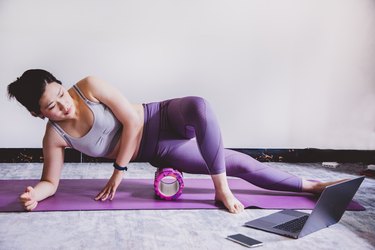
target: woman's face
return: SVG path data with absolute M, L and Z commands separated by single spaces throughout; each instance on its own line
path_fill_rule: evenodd
M 41 114 L 51 120 L 56 121 L 60 121 L 75 117 L 74 116 L 75 112 L 75 106 L 72 99 L 70 95 L 64 87 L 56 82 L 51 83 L 47 84 L 44 92 L 39 101 Z

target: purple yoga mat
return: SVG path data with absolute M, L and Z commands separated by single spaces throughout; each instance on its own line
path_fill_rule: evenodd
M 111 201 L 100 202 L 93 200 L 95 196 L 108 181 L 105 179 L 62 179 L 55 195 L 39 203 L 37 207 L 34 211 L 64 211 L 87 210 L 128 210 L 149 209 L 153 210 L 162 209 L 214 209 L 223 208 L 223 205 L 214 201 L 214 188 L 211 179 L 196 179 L 184 178 L 185 187 L 182 194 L 178 200 L 172 201 L 159 200 L 155 198 L 153 187 L 153 179 L 124 179 L 120 186 L 118 187 L 115 198 Z M 281 209 L 313 209 L 318 198 L 311 194 L 274 191 L 262 189 L 240 179 L 229 179 L 228 181 L 232 191 L 239 200 L 243 203 L 246 208 Z M 0 180 L 0 212 L 15 212 L 24 211 L 18 200 L 19 195 L 24 191 L 27 186 L 33 186 L 39 181 L 35 180 Z M 366 209 L 353 200 L 347 209 L 358 211 Z

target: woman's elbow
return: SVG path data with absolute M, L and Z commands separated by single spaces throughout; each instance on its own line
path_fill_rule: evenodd
M 56 195 L 55 194 L 57 191 L 57 185 L 55 188 L 55 185 L 51 191 L 50 196 Z

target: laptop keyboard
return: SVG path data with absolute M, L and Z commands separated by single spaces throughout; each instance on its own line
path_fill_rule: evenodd
M 281 224 L 280 224 L 274 227 L 274 228 L 283 230 L 288 232 L 295 233 L 300 231 L 307 220 L 309 216 L 310 215 L 306 215 Z

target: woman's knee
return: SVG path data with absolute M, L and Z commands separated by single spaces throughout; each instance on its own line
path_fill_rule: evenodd
M 205 99 L 201 97 L 195 96 L 184 97 L 184 108 L 188 113 L 190 118 L 197 119 L 201 119 L 206 120 L 207 112 L 209 105 L 208 101 Z

